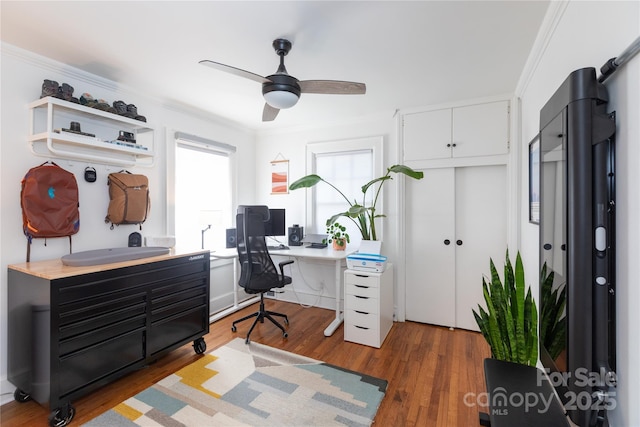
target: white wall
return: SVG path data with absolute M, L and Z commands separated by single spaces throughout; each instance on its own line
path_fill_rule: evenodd
M 517 93 L 521 100 L 522 122 L 521 135 L 521 249 L 527 272 L 538 272 L 538 226 L 528 223 L 528 155 L 527 144 L 539 130 L 539 111 L 570 73 L 578 68 L 595 67 L 597 71 L 609 58 L 617 56 L 640 34 L 640 2 L 634 1 L 625 2 L 603 1 L 589 2 L 576 1 L 572 2 L 552 2 L 550 8 L 520 82 Z M 617 372 L 619 381 L 616 399 L 617 407 L 612 414 L 612 426 L 640 426 L 640 332 L 640 291 L 638 285 L 640 274 L 640 198 L 639 194 L 640 136 L 640 54 L 606 82 L 610 97 L 609 111 L 617 111 L 616 164 L 617 246 Z M 532 281 L 534 295 L 538 295 L 537 283 Z
M 13 388 L 7 381 L 7 265 L 25 261 L 26 239 L 22 232 L 22 219 L 19 198 L 21 180 L 29 168 L 45 162 L 47 158 L 34 156 L 28 149 L 29 115 L 27 104 L 39 98 L 43 79 L 51 79 L 74 86 L 76 96 L 86 92 L 110 102 L 120 99 L 137 105 L 139 113 L 147 117 L 148 123 L 155 128 L 155 165 L 151 168 L 126 168 L 133 172 L 146 174 L 150 179 L 151 212 L 141 231 L 141 235 L 165 235 L 167 231 L 167 207 L 171 202 L 166 193 L 166 147 L 167 129 L 173 129 L 238 146 L 237 157 L 241 164 L 254 164 L 255 134 L 201 112 L 189 112 L 168 106 L 157 99 L 80 71 L 2 43 L 1 58 L 1 119 L 0 160 L 2 180 L 0 184 L 1 206 L 0 229 L 0 355 L 0 404 L 10 398 L 3 393 L 13 393 Z M 89 163 L 82 161 L 54 160 L 57 164 L 75 174 L 79 185 L 81 226 L 79 232 L 73 236 L 73 252 L 127 245 L 127 236 L 134 231 L 139 231 L 137 226 L 120 226 L 111 231 L 104 221 L 109 200 L 106 180 L 108 172 L 119 171 L 121 167 L 90 164 L 97 169 L 98 180 L 91 184 L 84 181 L 82 172 Z M 33 261 L 56 258 L 68 253 L 68 239 L 48 239 L 46 248 L 43 239 L 34 239 L 31 255 Z M 254 199 L 255 173 L 252 167 L 243 169 L 238 178 L 238 191 L 245 199 Z

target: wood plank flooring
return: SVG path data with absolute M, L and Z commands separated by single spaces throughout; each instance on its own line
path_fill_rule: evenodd
M 465 404 L 465 393 L 484 393 L 483 359 L 490 356 L 490 350 L 483 337 L 478 333 L 462 330 L 456 330 L 410 322 L 395 323 L 381 349 L 377 349 L 344 341 L 342 325 L 331 337 L 325 337 L 323 331 L 335 316 L 335 312 L 317 308 L 304 308 L 297 304 L 268 300 L 267 309 L 289 315 L 288 339 L 283 339 L 279 330 L 268 322 L 256 326 L 250 340 L 387 380 L 389 385 L 374 422 L 378 426 L 424 426 L 461 427 L 478 426 L 478 412 L 487 409 Z M 199 358 L 190 345 L 185 345 L 156 362 L 74 402 L 76 414 L 70 425 L 76 426 L 88 421 L 175 371 Z M 47 426 L 48 410 L 34 402 L 11 402 L 0 407 L 0 424 L 4 427 Z M 250 326 L 249 321 L 239 324 L 237 333 L 231 332 L 231 321 L 257 310 L 257 305 L 252 305 L 211 325 L 210 332 L 206 337 L 207 352 L 221 346 L 236 337 L 244 337 Z

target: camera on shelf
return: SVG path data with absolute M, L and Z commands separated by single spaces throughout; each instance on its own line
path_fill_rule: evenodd
M 135 135 L 131 132 L 124 131 L 120 130 L 119 133 L 118 140 L 127 142 L 131 143 L 135 143 L 136 142 Z

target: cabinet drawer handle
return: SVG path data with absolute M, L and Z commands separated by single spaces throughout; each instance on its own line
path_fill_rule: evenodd
M 361 329 L 365 330 L 369 330 L 371 328 L 359 326 L 358 325 L 354 325 L 355 327 Z
M 359 274 L 353 274 L 357 277 L 367 278 L 371 276 Z
M 450 240 L 449 239 L 445 239 L 444 242 L 445 245 L 449 245 L 450 244 Z
M 369 288 L 369 286 L 361 285 L 354 285 L 355 287 L 367 289 Z
M 355 312 L 361 314 L 367 315 L 370 313 L 362 311 L 354 310 Z
M 451 147 L 451 144 L 449 143 L 445 146 L 450 147 Z
M 362 296 L 356 295 L 355 296 L 356 298 L 365 299 L 369 299 L 369 297 Z
M 456 243 L 459 247 L 460 246 L 463 244 L 463 241 L 461 240 L 457 240 Z

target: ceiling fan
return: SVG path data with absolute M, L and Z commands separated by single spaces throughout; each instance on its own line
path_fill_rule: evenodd
M 301 93 L 330 94 L 365 94 L 367 86 L 363 83 L 329 80 L 309 80 L 301 81 L 287 73 L 284 63 L 284 58 L 292 48 L 292 43 L 285 39 L 275 39 L 272 45 L 280 59 L 280 65 L 275 73 L 266 77 L 231 66 L 208 60 L 203 60 L 199 63 L 213 68 L 262 83 L 262 92 L 266 102 L 263 111 L 262 121 L 273 121 L 281 109 L 292 108 L 298 101 Z

